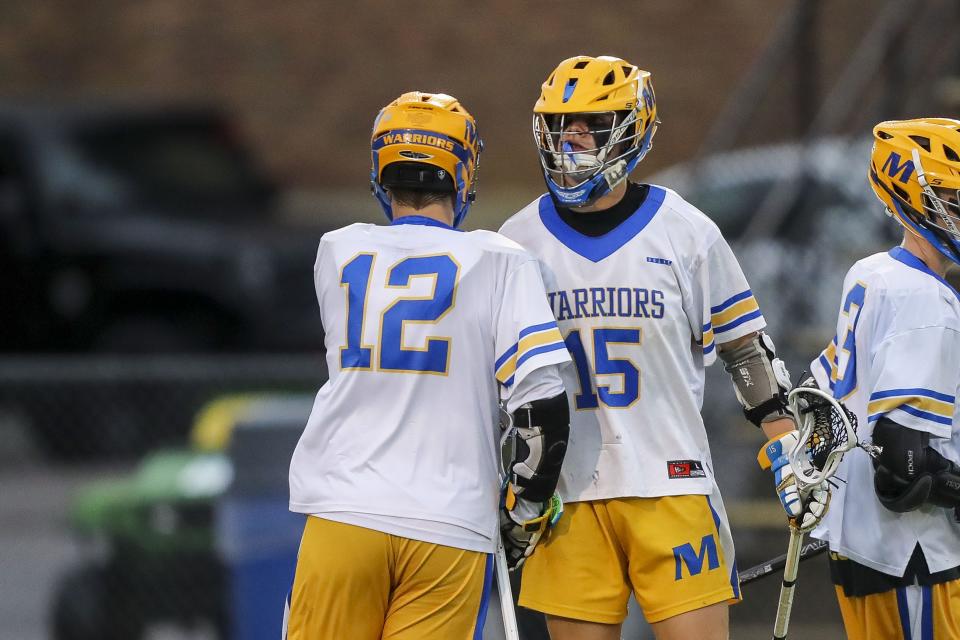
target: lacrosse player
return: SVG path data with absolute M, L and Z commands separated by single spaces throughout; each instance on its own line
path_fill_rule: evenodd
M 632 590 L 659 640 L 728 638 L 728 604 L 741 598 L 730 530 L 714 476 L 701 410 L 705 366 L 722 358 L 749 420 L 766 432 L 779 495 L 788 514 L 809 528 L 823 511 L 828 495 L 820 486 L 801 501 L 783 454 L 796 439 L 796 430 L 785 409 L 790 377 L 764 330 L 764 318 L 737 261 L 714 222 L 675 193 L 659 186 L 629 182 L 626 178 L 649 150 L 659 122 L 650 74 L 619 58 L 578 56 L 564 61 L 549 75 L 534 108 L 533 128 L 548 192 L 508 220 L 500 231 L 539 257 L 551 305 L 576 366 L 563 371 L 571 409 L 570 443 L 559 486 L 567 514 L 525 565 L 520 604 L 546 613 L 552 640 L 618 639 Z
M 513 242 L 490 231 L 458 231 L 473 199 L 481 143 L 474 118 L 450 95 L 409 92 L 380 111 L 372 131 L 372 187 L 390 225 L 354 224 L 322 236 L 314 271 L 326 343 L 329 380 L 320 390 L 290 466 L 290 510 L 308 514 L 285 624 L 289 639 L 468 639 L 478 637 L 485 613 L 500 522 L 498 401 L 503 401 L 520 433 L 504 520 L 514 563 L 521 559 L 537 528 L 556 514 L 541 514 L 541 506 L 553 493 L 566 445 L 569 415 L 558 366 L 570 360 L 547 301 L 536 260 Z
M 829 542 L 831 570 L 848 638 L 855 640 L 937 640 L 960 637 L 960 527 L 956 510 L 960 504 L 960 426 L 956 398 L 960 385 L 960 294 L 943 279 L 948 265 L 960 263 L 960 120 L 928 119 L 883 122 L 875 127 L 869 177 L 871 186 L 890 214 L 904 227 L 903 244 L 855 263 L 845 278 L 836 337 L 811 366 L 818 385 L 840 399 L 858 418 L 861 435 L 883 450 L 874 461 L 860 449 L 847 453 L 837 473 L 832 508 L 813 535 Z

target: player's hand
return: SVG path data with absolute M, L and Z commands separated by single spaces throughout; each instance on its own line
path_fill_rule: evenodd
M 545 503 L 534 502 L 518 497 L 514 492 L 512 484 L 508 483 L 502 495 L 500 514 L 500 530 L 508 566 L 512 570 L 522 565 L 526 558 L 531 555 L 536 545 L 549 528 L 556 524 L 563 512 L 562 501 L 556 493 Z
M 830 499 L 830 488 L 826 481 L 805 489 L 802 493 L 797 486 L 793 471 L 789 462 L 788 453 L 798 444 L 799 432 L 794 430 L 772 438 L 759 453 L 758 461 L 763 469 L 772 469 L 777 495 L 792 525 L 803 531 L 808 531 L 814 528 L 827 513 Z

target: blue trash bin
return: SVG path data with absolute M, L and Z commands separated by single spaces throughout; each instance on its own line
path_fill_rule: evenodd
M 313 400 L 312 396 L 267 397 L 253 402 L 237 420 L 227 452 L 234 469 L 234 480 L 218 506 L 216 527 L 218 549 L 227 572 L 230 640 L 277 640 L 280 636 L 285 598 L 291 586 L 305 516 L 288 512 L 288 472 L 291 455 L 308 418 Z

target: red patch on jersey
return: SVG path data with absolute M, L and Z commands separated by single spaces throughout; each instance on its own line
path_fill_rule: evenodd
M 667 465 L 668 475 L 670 479 L 676 479 L 697 478 L 706 476 L 700 461 L 696 460 L 675 460 L 671 461 L 667 461 Z

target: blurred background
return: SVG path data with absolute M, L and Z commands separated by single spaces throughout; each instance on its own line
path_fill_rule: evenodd
M 675 188 L 718 222 L 739 257 L 782 353 L 796 377 L 832 336 L 843 274 L 854 260 L 896 243 L 898 232 L 866 185 L 871 125 L 886 118 L 960 115 L 960 5 L 953 0 L 759 0 L 591 2 L 282 2 L 4 0 L 0 7 L 0 639 L 23 640 L 275 638 L 302 521 L 286 513 L 286 469 L 290 453 L 326 371 L 311 270 L 320 234 L 356 220 L 379 222 L 382 215 L 369 193 L 369 131 L 375 112 L 402 92 L 415 89 L 455 94 L 478 120 L 485 143 L 478 199 L 465 227 L 493 229 L 544 190 L 529 128 L 540 84 L 561 59 L 580 53 L 618 55 L 652 72 L 661 123 L 654 147 L 633 177 Z M 787 536 L 766 477 L 753 461 L 762 438 L 742 418 L 725 374 L 710 370 L 704 413 L 743 568 L 784 552 Z M 804 565 L 792 627 L 798 636 L 844 637 L 822 556 Z M 744 587 L 745 602 L 731 610 L 733 638 L 769 638 L 779 581 L 773 578 Z M 631 615 L 624 637 L 649 638 L 640 616 Z M 523 615 L 526 640 L 543 638 L 535 617 Z M 498 638 L 499 613 L 491 610 L 486 637 Z

